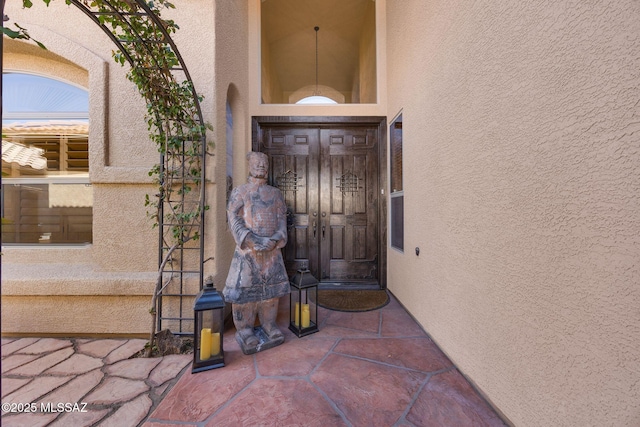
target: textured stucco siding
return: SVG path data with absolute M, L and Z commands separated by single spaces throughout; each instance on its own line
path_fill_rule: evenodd
M 520 426 L 640 425 L 640 5 L 637 1 L 557 2 L 485 1 L 387 2 L 389 116 L 403 110 L 405 207 L 405 253 L 389 250 L 389 286 L 459 367 L 514 424 Z

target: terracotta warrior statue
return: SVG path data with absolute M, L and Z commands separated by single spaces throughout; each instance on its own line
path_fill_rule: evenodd
M 281 251 L 287 241 L 286 214 L 286 206 L 280 190 L 266 184 L 268 168 L 268 159 L 265 153 L 252 152 L 247 155 L 250 174 L 247 183 L 236 188 L 231 193 L 227 210 L 230 229 L 236 242 L 236 246 L 223 293 L 225 301 L 232 303 L 233 320 L 237 330 L 236 338 L 244 354 L 251 354 L 281 344 L 285 337 L 276 324 L 279 298 L 291 291 Z M 261 326 L 254 328 L 256 316 Z

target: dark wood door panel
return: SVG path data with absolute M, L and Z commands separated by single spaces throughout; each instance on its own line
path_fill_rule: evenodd
M 318 131 L 313 129 L 303 129 L 296 127 L 271 127 L 263 129 L 262 140 L 262 151 L 268 155 L 270 166 L 270 184 L 279 188 L 284 196 L 288 212 L 288 243 L 284 250 L 285 264 L 289 275 L 293 275 L 300 268 L 306 267 L 317 270 L 317 242 L 313 236 L 314 230 L 312 218 L 313 212 L 317 213 L 318 185 L 317 155 L 318 149 Z
M 322 129 L 321 138 L 320 201 L 323 219 L 331 229 L 330 233 L 320 241 L 321 281 L 330 282 L 359 282 L 368 283 L 376 280 L 378 240 L 377 218 L 378 214 L 377 196 L 378 186 L 378 157 L 376 133 L 367 128 L 357 127 L 348 127 L 337 129 Z
M 340 124 L 317 126 L 303 124 L 290 126 L 283 123 L 262 125 L 257 133 L 259 149 L 267 154 L 270 160 L 270 183 L 282 190 L 288 209 L 288 243 L 284 251 L 288 273 L 293 274 L 299 268 L 307 266 L 322 283 L 379 285 L 379 279 L 379 201 L 379 167 L 378 126 L 351 126 Z

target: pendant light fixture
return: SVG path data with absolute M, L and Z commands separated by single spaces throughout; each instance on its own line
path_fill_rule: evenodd
M 319 85 L 319 63 L 318 40 L 318 36 L 319 26 L 314 26 L 315 34 L 315 89 L 312 95 L 304 98 L 296 102 L 296 104 L 337 104 L 336 101 L 328 97 L 321 95 Z
M 319 26 L 315 26 L 314 28 L 315 32 L 315 81 L 315 89 L 314 96 L 320 96 L 319 90 L 318 87 L 318 36 Z

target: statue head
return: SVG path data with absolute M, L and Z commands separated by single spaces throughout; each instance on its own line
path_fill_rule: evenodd
M 247 159 L 249 163 L 249 176 L 257 178 L 266 179 L 268 172 L 268 158 L 266 154 L 259 152 L 251 152 L 247 154 Z

